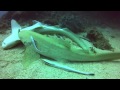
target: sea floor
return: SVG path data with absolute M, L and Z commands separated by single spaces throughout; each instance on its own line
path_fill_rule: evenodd
M 79 74 L 71 72 L 64 71 L 64 70 L 52 67 L 49 66 L 44 64 L 41 60 L 38 60 L 34 62 L 27 68 L 26 69 L 22 67 L 21 61 L 24 54 L 24 49 L 25 49 L 23 45 L 21 44 L 11 49 L 5 50 L 4 51 L 0 45 L 0 78 L 3 79 L 120 79 L 120 58 L 119 60 L 111 61 L 93 62 L 81 62 L 65 63 L 65 65 L 72 67 L 78 70 L 86 72 L 91 72 L 96 74 L 93 76 Z M 97 30 L 103 33 L 106 39 L 107 38 L 110 42 L 113 48 L 114 46 L 115 51 L 120 51 L 120 30 L 118 29 L 102 27 L 97 27 Z M 0 44 L 9 34 L 10 30 L 9 30 L 5 32 L 7 33 L 5 34 L 0 34 Z

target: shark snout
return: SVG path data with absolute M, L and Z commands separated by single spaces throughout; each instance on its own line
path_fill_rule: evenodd
M 5 49 L 7 47 L 5 42 L 3 40 L 2 44 L 2 48 Z
M 5 49 L 11 48 L 13 45 L 13 41 L 6 42 L 9 40 L 5 39 L 2 43 L 2 48 Z
M 20 43 L 20 39 L 14 35 L 11 35 L 7 37 L 2 43 L 2 47 L 3 49 L 7 49 L 11 48 L 17 44 L 19 41 Z

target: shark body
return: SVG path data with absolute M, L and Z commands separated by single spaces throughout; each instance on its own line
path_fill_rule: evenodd
M 11 21 L 11 28 L 12 32 L 11 35 L 6 38 L 2 43 L 2 48 L 4 49 L 8 49 L 13 47 L 19 43 L 20 42 L 21 42 L 19 37 L 18 34 L 19 32 L 24 31 L 34 31 L 40 33 L 47 33 L 60 34 L 65 36 L 71 39 L 77 43 L 82 49 L 88 53 L 88 49 L 89 49 L 88 45 L 86 45 L 85 40 L 81 38 L 79 38 L 72 32 L 67 29 L 67 30 L 64 28 L 63 28 L 52 26 L 47 25 L 42 23 L 38 21 L 36 21 L 34 22 L 36 23 L 31 26 L 24 28 L 21 27 L 17 22 L 17 20 L 16 22 L 13 18 Z
M 87 54 L 79 47 L 76 48 L 75 46 L 73 49 L 72 45 L 69 44 L 69 42 L 64 41 L 66 40 L 61 40 L 48 37 L 44 35 L 36 33 L 37 32 L 27 31 L 22 31 L 24 32 L 20 32 L 19 35 L 20 38 L 23 43 L 26 42 L 31 42 L 31 38 L 29 37 L 33 36 L 32 37 L 35 41 L 36 42 L 36 46 L 38 50 L 34 49 L 37 50 L 35 51 L 42 55 L 49 57 L 55 60 L 73 61 L 97 61 L 110 60 L 119 59 L 120 57 L 120 52 L 112 52 L 108 51 L 100 53 L 91 53 Z M 71 46 L 66 46 L 66 45 L 70 45 Z M 67 42 L 68 44 L 66 44 Z
M 120 59 L 120 52 L 116 52 L 114 53 L 109 51 L 105 51 L 104 53 L 104 51 L 101 53 L 95 53 L 97 54 L 90 52 L 92 53 L 87 53 L 81 48 L 76 46 L 75 48 L 74 45 L 69 44 L 69 42 L 67 42 L 64 40 L 57 39 L 49 37 L 45 35 L 40 34 L 35 32 L 29 31 L 21 31 L 19 34 L 19 36 L 24 45 L 27 47 L 30 45 L 33 47 L 35 52 L 38 52 L 36 53 L 52 59 L 56 60 L 60 62 L 73 61 L 96 61 L 111 60 Z M 56 63 L 56 62 L 44 59 L 43 60 L 44 62 L 50 64 L 52 66 L 63 69 L 69 71 L 76 73 L 87 75 L 94 75 L 94 73 L 92 73 L 82 72 L 69 67 L 65 65 L 59 64 L 61 63 Z M 98 49 L 97 51 L 99 51 Z M 66 46 L 67 45 L 69 46 Z
M 12 34 L 8 37 L 2 42 L 2 46 L 4 49 L 13 47 L 14 46 L 20 42 L 22 41 L 27 48 L 27 52 L 29 52 L 29 48 L 32 48 L 32 51 L 34 48 L 34 51 L 31 55 L 34 53 L 34 55 L 37 57 L 34 59 L 38 59 L 39 57 L 39 56 L 35 54 L 39 54 L 55 60 L 60 61 L 96 61 L 111 60 L 120 59 L 120 52 L 114 52 L 106 51 L 101 53 L 97 53 L 89 52 L 91 53 L 86 53 L 87 49 L 89 51 L 89 46 L 85 43 L 83 39 L 79 39 L 71 32 L 69 32 L 63 29 L 57 28 L 53 26 L 50 26 L 44 25 L 39 22 L 32 26 L 25 28 L 21 29 L 21 26 L 14 20 L 11 21 L 12 30 Z M 64 40 L 63 40 L 52 38 L 46 36 L 41 34 L 40 33 L 50 33 L 61 34 L 66 36 L 71 39 L 76 43 L 79 45 L 77 46 L 72 45 Z M 53 66 L 61 68 L 65 70 L 71 71 L 76 73 L 88 75 L 93 75 L 93 73 L 79 72 L 81 71 L 76 70 L 66 66 L 62 65 L 58 63 L 54 63 L 53 61 L 46 60 L 42 60 L 45 62 Z M 39 31 L 34 32 L 32 31 L 36 30 L 39 29 Z M 94 49 L 98 52 L 101 50 Z M 26 57 L 26 59 L 31 59 L 28 57 Z M 39 33 L 35 33 L 38 32 L 40 32 Z

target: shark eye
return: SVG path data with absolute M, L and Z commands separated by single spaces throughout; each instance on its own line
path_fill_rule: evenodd
M 3 42 L 1 43 L 4 45 L 7 43 Z
M 6 44 L 5 42 L 2 42 L 2 46 L 3 48 L 7 45 Z

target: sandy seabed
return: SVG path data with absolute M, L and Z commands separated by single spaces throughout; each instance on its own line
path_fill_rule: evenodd
M 19 45 L 14 48 L 7 50 L 3 50 L 1 46 L 0 47 L 0 78 L 3 79 L 120 79 L 120 59 L 118 60 L 111 61 L 93 62 L 81 62 L 65 63 L 65 65 L 72 67 L 78 70 L 86 72 L 91 72 L 96 74 L 93 76 L 78 74 L 70 72 L 65 71 L 61 69 L 56 68 L 45 65 L 41 60 L 38 60 L 34 62 L 26 69 L 24 69 L 21 63 L 22 58 L 24 54 L 24 49 L 25 49 L 23 45 Z M 114 49 L 116 51 L 120 51 L 120 30 L 118 29 L 109 28 L 105 28 L 97 27 L 97 30 L 103 33 L 106 39 L 107 38 Z M 0 44 L 9 34 L 10 30 L 9 30 L 5 32 L 7 33 L 5 34 L 0 34 Z M 110 37 L 113 36 L 114 36 L 114 38 Z

